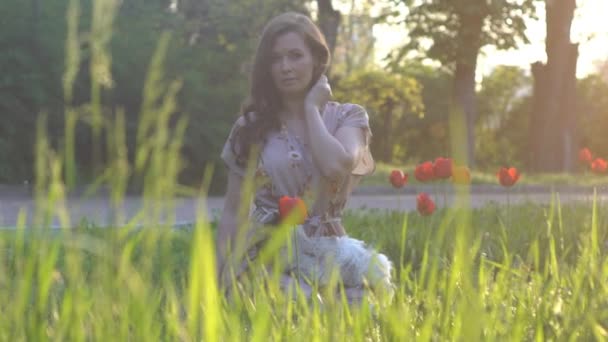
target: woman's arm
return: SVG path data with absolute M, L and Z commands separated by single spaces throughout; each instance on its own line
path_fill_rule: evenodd
M 327 102 L 331 96 L 331 90 L 325 76 L 322 76 L 309 93 L 306 99 L 305 106 L 307 127 L 309 135 L 313 158 L 324 176 L 332 180 L 336 180 L 340 179 L 351 172 L 361 157 L 363 148 L 365 145 L 365 137 L 364 133 L 360 128 L 354 127 L 343 127 L 339 129 L 334 136 L 329 133 L 319 112 L 321 105 Z
M 235 245 L 238 239 L 239 227 L 243 226 L 241 218 L 246 220 L 250 207 L 250 201 L 246 198 L 241 198 L 245 195 L 242 192 L 243 177 L 233 171 L 229 171 L 228 176 L 227 190 L 225 196 L 223 211 L 219 223 L 216 238 L 216 256 L 218 271 L 220 273 L 226 262 L 227 257 L 234 251 Z
M 362 148 L 365 143 L 365 137 L 363 131 L 357 127 L 343 127 L 338 130 L 334 137 L 329 133 L 316 107 L 306 108 L 307 122 L 313 158 L 324 176 L 333 180 L 340 179 L 352 171 L 360 157 Z

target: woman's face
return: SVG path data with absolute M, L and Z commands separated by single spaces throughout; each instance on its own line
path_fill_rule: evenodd
M 310 49 L 302 37 L 298 34 L 294 32 L 288 32 L 279 36 L 276 40 L 273 47 L 271 58 L 271 72 L 274 84 L 279 92 L 284 97 L 298 97 L 305 96 L 308 91 L 308 87 L 312 80 L 315 61 Z

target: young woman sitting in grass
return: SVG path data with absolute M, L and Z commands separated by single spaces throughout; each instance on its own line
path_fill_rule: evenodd
M 369 150 L 371 134 L 366 110 L 357 104 L 342 104 L 330 101 L 331 91 L 325 73 L 330 59 L 329 51 L 322 33 L 307 16 L 290 12 L 275 17 L 265 27 L 255 56 L 251 79 L 250 97 L 228 138 L 221 156 L 229 168 L 228 184 L 223 213 L 219 225 L 217 239 L 219 275 L 222 285 L 229 288 L 232 281 L 243 276 L 257 258 L 279 223 L 279 199 L 284 196 L 304 198 L 309 208 L 305 221 L 296 227 L 292 237 L 295 242 L 293 260 L 274 272 L 281 272 L 281 285 L 285 290 L 297 283 L 306 295 L 311 295 L 311 283 L 327 288 L 333 271 L 338 275 L 350 303 L 360 301 L 366 289 L 392 297 L 391 264 L 385 256 L 365 247 L 362 241 L 348 237 L 341 222 L 341 214 L 348 198 L 361 177 L 373 173 L 375 165 Z M 254 181 L 256 185 L 252 212 L 245 230 L 239 230 L 238 213 L 243 205 L 248 213 L 250 204 L 243 196 L 248 160 L 256 161 Z

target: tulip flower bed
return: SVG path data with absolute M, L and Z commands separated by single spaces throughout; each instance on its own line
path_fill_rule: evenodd
M 170 340 L 360 340 L 373 341 L 396 340 L 591 340 L 608 338 L 608 261 L 607 257 L 608 217 L 605 204 L 573 203 L 561 206 L 556 200 L 550 207 L 530 203 L 510 207 L 495 205 L 473 210 L 437 208 L 429 215 L 372 210 L 347 212 L 344 222 L 351 235 L 368 242 L 388 255 L 395 267 L 396 296 L 391 304 L 383 306 L 371 296 L 360 305 L 348 306 L 338 297 L 322 293 L 308 302 L 301 295 L 290 301 L 277 287 L 277 279 L 262 273 L 251 283 L 244 283 L 230 300 L 219 293 L 214 281 L 212 237 L 216 223 L 201 222 L 190 229 L 173 230 L 160 228 L 139 230 L 83 228 L 65 232 L 33 231 L 2 232 L 0 236 L 0 335 L 3 340 L 124 340 L 147 341 Z
M 519 169 L 525 176 L 518 181 L 518 184 L 525 185 L 567 186 L 583 186 L 587 187 L 602 186 L 608 185 L 608 172 L 601 173 L 604 165 L 603 159 L 599 159 L 595 161 L 595 169 L 601 172 L 597 173 L 591 169 L 593 161 L 589 163 L 589 168 L 582 168 L 573 173 L 530 173 L 523 169 Z M 409 173 L 409 183 L 412 185 L 425 184 L 414 177 L 414 171 L 417 165 L 394 165 L 378 163 L 374 174 L 365 178 L 361 181 L 360 186 L 392 186 L 386 182 L 393 170 L 400 170 L 405 173 Z M 473 185 L 498 185 L 496 174 L 499 168 L 494 168 L 490 169 L 470 169 L 470 183 Z M 453 173 L 463 172 L 454 169 Z

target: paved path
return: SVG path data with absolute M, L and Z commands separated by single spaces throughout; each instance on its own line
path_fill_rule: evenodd
M 73 197 L 67 201 L 66 208 L 69 213 L 71 227 L 84 220 L 99 226 L 105 226 L 115 221 L 116 211 L 111 210 L 111 206 L 107 197 L 99 196 L 88 198 Z M 353 195 L 347 205 L 347 209 L 362 209 L 415 210 L 416 203 L 415 194 L 407 193 L 400 196 L 384 193 L 386 194 L 368 194 L 360 193 Z M 4 194 L 0 190 L 0 227 L 11 228 L 17 225 L 20 210 L 25 214 L 27 226 L 31 226 L 34 222 L 35 204 L 32 198 L 27 195 Z M 202 214 L 202 210 L 197 209 L 200 203 L 196 198 L 180 198 L 173 201 L 159 201 L 160 206 L 167 208 L 173 208 L 166 211 L 175 216 L 174 222 L 181 223 L 194 222 L 197 217 L 197 212 Z M 507 197 L 503 192 L 490 192 L 475 192 L 471 194 L 471 207 L 478 208 L 492 202 L 501 203 L 507 203 Z M 509 197 L 509 201 L 513 204 L 529 201 L 539 203 L 549 203 L 552 195 L 548 192 L 527 192 L 521 191 L 512 193 Z M 124 199 L 122 210 L 126 219 L 133 219 L 137 213 L 141 213 L 144 203 L 141 197 L 135 197 L 131 196 Z M 206 201 L 207 213 L 208 217 L 216 218 L 220 216 L 223 203 L 223 197 L 208 197 Z M 560 196 L 561 202 L 582 201 L 591 201 L 591 192 L 578 191 L 565 193 Z M 434 199 L 439 206 L 444 206 L 443 194 L 441 194 Z M 154 211 L 147 211 L 148 214 L 134 220 L 141 223 L 145 217 L 150 217 Z M 55 217 L 51 226 L 61 227 L 62 225 L 59 219 Z M 598 199 L 605 202 L 608 197 L 608 193 L 602 192 Z M 452 195 L 447 196 L 448 205 L 454 205 Z

